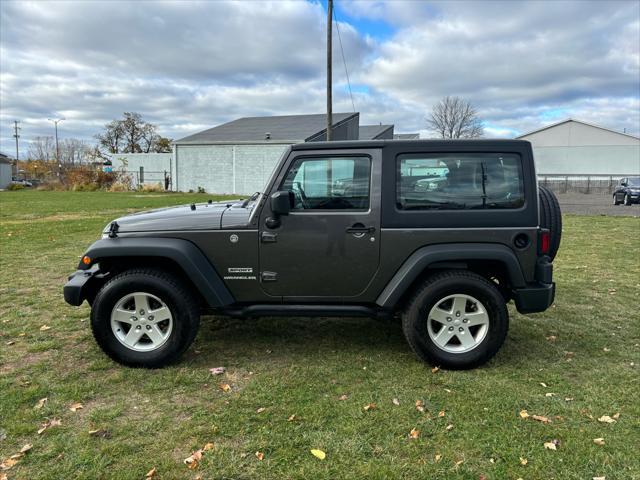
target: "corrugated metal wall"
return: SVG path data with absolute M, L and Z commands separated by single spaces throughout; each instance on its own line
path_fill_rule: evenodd
M 6 189 L 11 182 L 12 176 L 12 166 L 7 163 L 0 163 L 0 189 Z
M 607 145 L 541 147 L 533 145 L 533 149 L 537 173 L 542 174 L 585 175 L 640 175 L 640 146 L 626 145 Z

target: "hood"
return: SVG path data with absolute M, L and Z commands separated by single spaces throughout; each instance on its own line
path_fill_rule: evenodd
M 256 203 L 251 202 L 245 206 L 245 202 L 235 201 L 226 202 L 204 203 L 157 209 L 136 213 L 118 218 L 114 220 L 118 225 L 118 231 L 123 233 L 132 232 L 202 230 L 215 230 L 223 228 L 247 228 L 250 215 Z M 105 228 L 104 233 L 109 231 L 110 223 Z

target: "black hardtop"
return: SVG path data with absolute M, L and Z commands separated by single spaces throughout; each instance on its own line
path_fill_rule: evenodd
M 386 147 L 415 149 L 417 147 L 424 147 L 430 149 L 434 149 L 451 150 L 461 148 L 468 150 L 475 148 L 481 148 L 484 152 L 490 149 L 503 150 L 514 150 L 518 151 L 524 148 L 531 148 L 530 142 L 525 140 L 501 139 L 463 139 L 447 140 L 435 139 L 425 140 L 421 139 L 417 140 L 399 140 L 385 139 L 383 140 L 366 140 L 310 142 L 296 144 L 291 147 L 294 151 L 307 150 L 340 149 L 386 148 Z

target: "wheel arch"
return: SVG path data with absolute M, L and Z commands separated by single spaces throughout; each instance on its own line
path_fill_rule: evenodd
M 98 264 L 102 273 L 112 272 L 116 273 L 127 269 L 145 267 L 160 269 L 178 275 L 199 294 L 204 303 L 212 308 L 224 306 L 234 303 L 234 298 L 211 263 L 200 249 L 191 242 L 182 239 L 168 238 L 162 238 L 119 237 L 119 238 L 98 240 L 90 246 L 82 257 L 89 257 L 90 262 L 86 264 L 81 260 L 78 270 L 88 270 Z M 94 282 L 83 295 L 88 299 L 98 289 L 102 282 Z
M 401 266 L 377 298 L 376 304 L 382 308 L 393 309 L 402 304 L 403 299 L 410 295 L 412 289 L 429 275 L 436 271 L 444 269 L 466 269 L 475 272 L 481 265 L 493 267 L 510 286 L 516 288 L 526 286 L 526 281 L 522 272 L 519 261 L 511 249 L 501 244 L 472 244 L 458 243 L 453 244 L 425 246 L 415 251 Z

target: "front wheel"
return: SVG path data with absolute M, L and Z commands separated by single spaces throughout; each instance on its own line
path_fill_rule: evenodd
M 614 206 L 618 206 L 620 203 L 617 198 L 617 195 L 615 194 L 613 194 L 613 204 Z
M 627 194 L 624 195 L 624 200 L 623 202 L 625 206 L 630 206 L 632 204 L 631 199 L 631 197 Z
M 415 293 L 403 315 L 403 331 L 409 344 L 418 357 L 431 364 L 452 369 L 469 369 L 484 364 L 496 354 L 504 342 L 508 329 L 509 317 L 503 296 L 492 282 L 477 274 L 465 271 L 448 271 L 431 276 Z
M 184 285 L 174 277 L 164 272 L 150 269 L 129 270 L 117 275 L 101 288 L 92 304 L 91 323 L 94 336 L 97 342 L 106 354 L 116 361 L 128 366 L 154 368 L 162 367 L 177 360 L 193 341 L 198 331 L 200 311 L 198 302 Z

